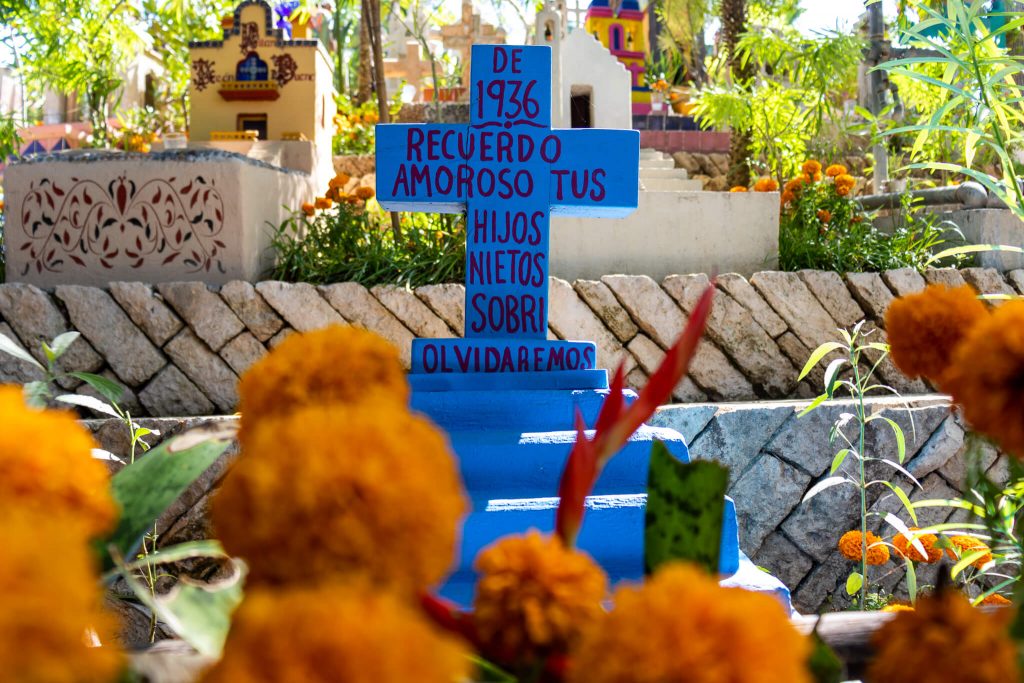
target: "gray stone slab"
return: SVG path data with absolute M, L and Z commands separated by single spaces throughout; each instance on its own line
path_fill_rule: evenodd
M 653 374 L 664 358 L 665 352 L 644 334 L 640 333 L 635 336 L 626 347 L 629 352 L 636 360 L 643 372 L 647 375 Z M 673 390 L 673 397 L 677 402 L 688 403 L 705 401 L 709 398 L 706 393 L 698 387 L 690 376 L 685 376 Z
M 139 392 L 139 399 L 150 415 L 170 416 L 210 415 L 215 408 L 212 402 L 174 365 L 168 365 Z
M 581 298 L 622 343 L 627 343 L 638 333 L 639 329 L 608 287 L 603 282 L 595 280 L 576 280 L 573 284 L 574 289 Z
M 919 292 L 924 290 L 927 284 L 924 278 L 916 269 L 909 267 L 891 270 L 882 273 L 883 280 L 890 289 L 896 296 L 900 297 Z
M 391 285 L 379 286 L 371 287 L 370 292 L 396 317 L 419 337 L 424 338 L 451 338 L 455 335 L 445 322 L 439 317 L 411 290 L 405 287 Z
M 895 422 L 903 433 L 906 446 L 906 464 L 910 464 L 940 426 L 949 414 L 948 403 L 941 399 L 935 399 L 928 401 L 915 401 L 910 407 L 909 411 L 898 402 L 885 402 L 886 408 L 880 413 Z M 865 442 L 868 455 L 898 461 L 898 446 L 894 431 L 888 423 L 882 420 L 874 420 L 867 426 Z M 896 474 L 891 468 L 887 473 L 890 477 Z M 868 412 L 876 412 L 878 408 L 872 407 Z
M 884 327 L 884 318 L 888 307 L 895 298 L 878 273 L 847 273 L 846 281 L 852 294 L 870 319 L 874 321 L 879 327 Z
M 41 344 L 50 341 L 61 333 L 69 331 L 70 327 L 62 314 L 47 294 L 33 285 L 18 283 L 0 284 L 0 315 L 11 327 L 26 350 L 41 363 L 45 365 L 46 359 Z M 103 359 L 92 347 L 84 337 L 79 337 L 57 362 L 57 369 L 62 372 L 80 371 L 97 372 L 103 365 Z M 81 383 L 77 380 L 70 380 L 61 384 L 66 388 L 75 388 Z
M 1018 294 L 1024 294 L 1024 269 L 1016 269 L 1005 274 L 1006 279 L 1013 287 Z
M 791 591 L 795 589 L 814 566 L 814 562 L 799 550 L 800 549 L 781 533 L 776 532 L 769 535 L 763 542 L 757 554 L 752 559 L 756 565 L 767 569 L 784 583 Z
M 407 370 L 410 366 L 412 341 L 415 335 L 404 325 L 364 287 L 358 283 L 348 282 L 319 287 L 320 292 L 331 306 L 341 313 L 343 317 L 354 324 L 374 332 L 386 339 L 398 349 L 401 361 Z
M 130 387 L 135 387 L 149 380 L 166 364 L 166 360 L 160 352 L 129 318 L 108 293 L 100 288 L 73 285 L 56 287 L 55 294 L 64 304 L 72 323 L 104 357 L 110 367 L 119 378 Z
M 269 305 L 296 331 L 305 332 L 323 328 L 333 324 L 345 324 L 345 320 L 324 300 L 315 287 L 307 283 L 290 283 L 275 281 L 262 281 L 255 286 L 257 292 L 261 294 Z
M 747 309 L 739 304 L 722 290 L 712 299 L 712 307 L 707 323 L 706 334 L 741 370 L 744 376 L 753 384 L 759 395 L 771 398 L 781 398 L 789 395 L 795 385 L 798 372 L 781 351 L 775 342 L 753 318 Z M 708 278 L 704 275 L 673 276 L 664 279 L 663 287 L 687 313 L 691 313 L 708 284 Z
M 719 276 L 717 280 L 718 287 L 727 293 L 741 305 L 746 308 L 757 323 L 773 338 L 777 338 L 788 330 L 786 323 L 764 300 L 743 276 L 733 273 Z
M 463 284 L 441 284 L 423 286 L 416 289 L 416 295 L 436 314 L 447 323 L 457 336 L 464 336 L 465 320 L 465 289 Z
M 178 313 L 199 337 L 214 351 L 219 351 L 221 347 L 244 330 L 245 326 L 219 295 L 209 290 L 203 282 L 173 282 L 159 284 L 157 288 L 161 295 Z
M 638 392 L 645 386 L 648 380 L 648 376 L 640 367 L 635 367 L 631 372 L 626 375 L 625 380 L 625 387 Z
M 680 335 L 685 326 L 685 316 L 673 299 L 651 278 L 645 275 L 607 275 L 600 280 L 609 287 L 637 326 L 650 336 L 662 348 L 668 350 Z
M 981 294 L 1009 295 L 1013 297 L 1017 293 L 1006 281 L 995 268 L 963 268 L 961 273 L 967 283 L 971 285 Z M 1000 304 L 999 300 L 995 300 L 991 303 Z
M 179 318 L 147 284 L 139 282 L 113 282 L 109 284 L 109 292 L 135 324 L 158 346 L 162 346 L 182 328 L 183 324 Z
M 714 418 L 692 443 L 690 450 L 693 457 L 718 461 L 729 467 L 731 480 L 735 481 L 756 461 L 766 444 L 785 421 L 795 413 L 792 405 L 753 404 L 723 405 Z
M 670 428 L 675 430 L 683 436 L 687 444 L 691 444 L 701 431 L 711 423 L 718 410 L 718 406 L 709 404 L 698 404 L 696 405 L 673 405 L 660 407 L 648 422 L 651 426 Z
M 810 350 L 827 341 L 834 341 L 837 337 L 837 323 L 822 306 L 796 273 L 773 271 L 763 271 L 752 275 L 750 283 L 785 322 L 798 339 Z
M 865 318 L 864 311 L 851 295 L 846 285 L 838 273 L 831 271 L 822 271 L 804 270 L 797 273 L 800 278 L 833 319 L 843 328 L 849 328 Z
M 221 287 L 220 294 L 222 298 L 248 329 L 260 342 L 265 342 L 278 333 L 284 324 L 282 320 L 266 302 L 250 282 L 236 280 L 227 283 Z
M 43 379 L 43 372 L 37 367 L 28 362 L 7 354 L 0 352 L 0 384 L 13 383 L 22 384 Z M 27 352 L 23 345 L 19 342 L 17 336 L 8 324 L 0 321 L 0 334 L 4 335 L 16 346 Z
M 806 489 L 795 496 L 793 509 L 782 524 L 781 528 L 789 538 L 807 553 L 820 562 L 825 560 L 836 551 L 837 543 L 844 532 L 850 529 L 859 527 L 860 495 L 858 489 L 850 483 L 825 489 L 809 501 L 801 502 L 801 497 L 806 494 Z M 814 484 L 822 479 L 816 478 Z
M 219 354 L 240 377 L 250 366 L 266 354 L 266 349 L 257 339 L 254 335 L 246 331 L 227 343 L 221 350 Z
M 624 370 L 627 375 L 636 366 L 637 362 L 632 354 L 625 350 L 617 338 L 608 329 L 587 304 L 582 301 L 569 283 L 559 278 L 551 277 L 549 285 L 549 325 L 561 339 L 591 341 L 595 343 L 597 350 L 597 367 L 614 371 L 621 362 L 625 364 Z
M 803 416 L 798 416 L 798 411 L 791 406 L 790 417 L 777 431 L 764 447 L 766 451 L 798 467 L 811 475 L 818 477 L 830 466 L 836 452 L 844 446 L 839 445 L 833 446 L 829 444 L 828 438 L 832 426 L 843 412 L 853 412 L 853 405 L 824 404 L 815 410 Z
M 845 583 L 850 573 L 856 570 L 857 564 L 843 557 L 838 551 L 829 556 L 827 560 L 815 566 L 792 594 L 793 605 L 798 612 L 809 614 L 824 612 L 842 611 L 849 608 L 850 600 L 845 591 Z
M 284 328 L 273 337 L 267 343 L 268 348 L 273 349 L 275 348 L 292 335 L 297 332 L 289 327 Z
M 955 456 L 946 461 L 944 465 L 938 469 L 938 473 L 954 488 L 963 491 L 968 479 L 968 473 L 972 467 L 978 472 L 986 473 L 1000 457 L 998 450 L 988 443 L 965 434 L 965 441 L 964 448 Z M 996 483 L 1004 484 L 1005 480 Z
M 776 528 L 799 501 L 811 478 L 803 472 L 768 454 L 764 454 L 731 486 L 729 494 L 736 502 L 741 548 L 749 554 L 756 554 L 763 542 Z
M 919 480 L 929 474 L 943 467 L 963 450 L 965 433 L 962 427 L 950 416 L 943 421 L 908 464 L 907 469 Z M 962 462 L 962 457 L 956 459 Z
M 930 268 L 925 270 L 923 275 L 927 284 L 944 285 L 951 288 L 962 286 L 967 283 L 958 270 L 954 268 Z
M 163 348 L 177 367 L 216 405 L 217 409 L 225 413 L 233 412 L 238 400 L 237 391 L 237 376 L 219 356 L 213 352 L 189 329 L 184 329 Z

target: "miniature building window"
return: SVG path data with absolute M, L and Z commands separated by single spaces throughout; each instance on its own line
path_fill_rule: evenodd
M 144 106 L 155 108 L 157 98 L 156 91 L 157 87 L 155 75 L 151 72 L 145 75 L 144 84 Z
M 259 58 L 255 52 L 251 52 L 242 60 L 238 64 L 236 68 L 236 81 L 267 81 L 269 73 L 267 63 Z
M 239 114 L 237 118 L 237 129 L 240 131 L 253 131 L 257 133 L 259 139 L 264 140 L 268 140 L 268 123 L 266 114 Z
M 623 27 L 618 24 L 614 24 L 609 29 L 609 44 L 611 50 L 622 50 L 623 31 Z
M 591 87 L 572 86 L 570 92 L 570 126 L 573 128 L 591 128 L 594 126 L 593 117 L 593 92 Z

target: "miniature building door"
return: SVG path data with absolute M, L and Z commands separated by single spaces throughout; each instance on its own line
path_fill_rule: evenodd
M 259 140 L 268 140 L 268 118 L 266 114 L 239 114 L 237 118 L 237 131 L 253 131 L 257 132 Z
M 570 128 L 593 128 L 593 91 L 590 87 L 583 88 L 575 86 L 571 88 L 570 101 Z

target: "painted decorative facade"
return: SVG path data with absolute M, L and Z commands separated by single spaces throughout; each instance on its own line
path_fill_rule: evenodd
M 634 114 L 650 114 L 651 92 L 645 81 L 644 73 L 649 52 L 648 47 L 648 13 L 640 8 L 638 0 L 593 0 L 586 13 L 584 29 L 600 41 L 625 67 L 630 72 L 632 79 L 632 106 Z

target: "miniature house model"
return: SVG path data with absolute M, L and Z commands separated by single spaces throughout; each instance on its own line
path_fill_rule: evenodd
M 226 21 L 222 40 L 191 43 L 190 138 L 193 143 L 211 142 L 215 147 L 247 154 L 287 167 L 312 173 L 325 183 L 332 176 L 331 147 L 334 110 L 332 65 L 324 48 L 317 39 L 288 39 L 280 28 L 275 28 L 272 7 L 262 0 L 245 0 L 236 9 L 230 22 Z
M 647 14 L 641 9 L 637 0 L 593 0 L 587 10 L 584 27 L 587 33 L 591 34 L 617 58 L 632 75 L 632 108 L 634 114 L 650 114 L 651 92 L 644 79 L 645 65 L 647 54 Z

